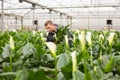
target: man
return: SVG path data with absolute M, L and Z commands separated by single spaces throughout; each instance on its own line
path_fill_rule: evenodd
M 46 29 L 48 33 L 47 38 L 47 42 L 55 42 L 55 37 L 54 37 L 57 32 L 57 28 L 58 26 L 54 24 L 51 20 L 49 20 L 44 23 L 46 24 L 44 24 Z
M 44 23 L 46 24 L 44 24 L 46 29 L 48 33 L 47 38 L 47 42 L 51 42 L 58 43 L 60 41 L 56 42 L 55 38 L 55 34 L 59 34 L 60 33 L 59 26 L 55 24 L 50 20 L 49 20 Z M 58 36 L 62 36 L 63 35 L 63 37 L 61 37 L 61 41 L 62 40 L 64 39 L 64 35 L 68 34 L 69 37 L 70 35 L 71 39 L 73 37 L 71 33 L 67 30 L 65 34 L 64 32 L 62 35 L 58 35 Z M 70 39 L 69 42 L 71 42 Z M 63 26 L 62 28 L 64 28 Z

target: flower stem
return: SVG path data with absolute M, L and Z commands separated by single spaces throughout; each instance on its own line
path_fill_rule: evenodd
M 92 51 L 92 47 L 90 47 L 90 50 L 91 58 L 90 62 L 91 60 L 91 65 L 93 65 L 93 60 Z
M 54 57 L 55 63 L 55 80 L 57 80 L 57 61 L 56 57 Z
M 12 71 L 12 67 L 13 63 L 12 64 L 13 59 L 12 58 L 13 50 L 11 48 L 10 55 L 10 71 Z

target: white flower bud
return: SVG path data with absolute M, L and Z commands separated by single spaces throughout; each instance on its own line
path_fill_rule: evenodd
M 108 36 L 109 45 L 111 45 L 113 41 L 115 33 L 113 32 L 111 32 L 109 38 Z
M 89 46 L 92 46 L 91 34 L 91 32 L 87 32 L 86 39 L 87 43 L 88 41 Z
M 69 36 L 65 35 L 65 39 L 66 47 L 68 47 L 68 37 Z
M 56 57 L 56 47 L 55 43 L 51 42 L 46 42 L 46 44 L 49 49 L 50 50 L 53 57 Z
M 104 37 L 101 33 L 99 36 L 99 41 L 104 40 Z
M 75 51 L 71 53 L 72 61 L 72 68 L 73 72 L 76 72 L 77 64 L 76 55 L 76 51 Z
M 13 37 L 11 35 L 10 38 L 10 42 L 9 40 L 10 44 L 10 47 L 13 51 L 15 49 Z
M 32 32 L 34 37 L 36 34 L 36 32 L 33 30 Z
M 46 41 L 45 40 L 43 36 L 43 33 L 41 31 L 40 36 L 42 41 Z
M 83 30 L 80 35 L 79 33 L 79 37 L 81 44 L 82 50 L 86 49 L 85 48 L 85 32 Z

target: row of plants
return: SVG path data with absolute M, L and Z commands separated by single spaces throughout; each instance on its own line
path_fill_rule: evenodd
M 120 32 L 110 31 L 95 31 L 81 30 L 71 31 L 73 36 L 72 39 L 67 35 L 66 31 L 68 26 L 64 27 L 66 28 L 60 28 L 59 34 L 55 36 L 56 39 L 59 44 L 55 44 L 51 42 L 46 42 L 46 38 L 44 37 L 45 33 L 44 31 L 20 31 L 14 32 L 12 31 L 0 32 L 0 80 L 119 80 L 120 78 Z M 72 43 L 70 45 L 69 43 L 69 39 L 71 39 Z

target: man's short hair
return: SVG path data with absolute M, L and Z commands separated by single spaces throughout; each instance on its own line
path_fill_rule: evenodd
M 44 25 L 47 26 L 48 24 L 53 25 L 53 22 L 51 20 L 47 20 L 49 21 L 46 21 Z

